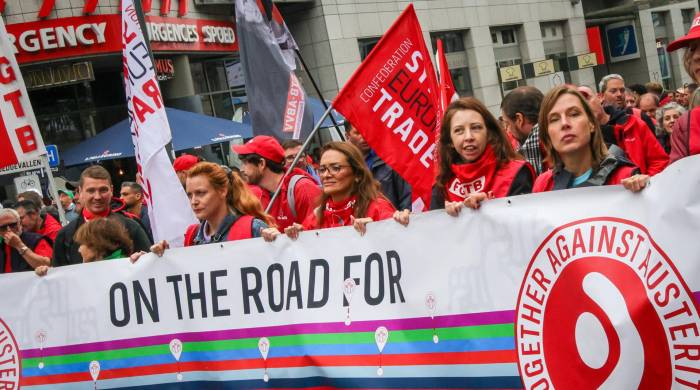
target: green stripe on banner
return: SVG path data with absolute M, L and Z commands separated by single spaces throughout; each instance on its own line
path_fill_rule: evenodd
M 401 343 L 419 342 L 432 339 L 433 332 L 438 333 L 441 340 L 454 340 L 509 337 L 514 337 L 514 325 L 512 323 L 488 325 L 446 328 L 409 330 L 395 331 L 391 333 L 392 342 Z M 45 366 L 89 362 L 93 360 L 101 361 L 140 357 L 155 355 L 170 354 L 169 344 L 75 354 L 22 359 L 22 366 L 26 368 L 38 368 L 39 362 L 43 362 Z M 271 344 L 281 347 L 312 345 L 361 344 L 374 343 L 374 332 L 357 332 L 355 333 L 336 333 L 277 336 L 269 337 Z M 185 352 L 203 352 L 229 350 L 258 349 L 258 338 L 244 338 L 246 339 L 209 341 L 203 342 L 187 342 Z

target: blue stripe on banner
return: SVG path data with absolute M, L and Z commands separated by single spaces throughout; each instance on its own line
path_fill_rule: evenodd
M 125 387 L 125 389 L 142 389 L 155 390 L 164 389 L 181 390 L 220 389 L 249 389 L 272 388 L 299 388 L 325 386 L 337 388 L 356 389 L 425 389 L 432 388 L 455 389 L 513 389 L 522 388 L 522 383 L 519 376 L 512 377 L 452 377 L 448 378 L 440 377 L 418 378 L 340 378 L 312 377 L 293 379 L 271 379 L 267 383 L 260 380 L 249 380 L 222 382 L 210 381 L 202 381 L 171 383 L 145 386 Z
M 511 350 L 515 348 L 513 337 L 499 338 L 458 340 L 441 341 L 437 345 L 431 341 L 407 343 L 391 343 L 386 345 L 383 354 L 436 353 L 443 352 L 461 352 L 503 350 Z M 270 349 L 268 358 L 295 356 L 361 355 L 379 355 L 375 344 L 359 344 L 311 345 L 283 347 L 274 347 Z M 245 349 L 241 350 L 212 351 L 202 352 L 182 352 L 180 362 L 252 359 L 261 358 L 260 353 L 257 349 Z M 102 370 L 175 363 L 171 354 L 163 354 L 123 359 L 100 360 Z M 22 373 L 25 377 L 35 376 L 84 372 L 87 363 L 74 363 L 62 365 L 49 365 L 41 369 L 34 367 L 23 368 Z

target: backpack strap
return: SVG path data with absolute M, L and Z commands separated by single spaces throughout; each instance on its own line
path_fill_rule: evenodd
M 305 177 L 304 175 L 295 175 L 290 178 L 287 190 L 287 199 L 289 208 L 290 208 L 293 219 L 296 221 L 297 215 L 295 207 L 295 203 L 294 190 L 296 185 L 299 181 Z
M 232 241 L 251 238 L 253 237 L 252 227 L 253 223 L 254 217 L 250 215 L 243 215 L 236 220 L 231 227 L 228 232 L 226 241 Z
M 184 245 L 187 246 L 192 246 L 199 227 L 201 225 L 197 224 L 193 224 L 189 225 L 186 231 L 185 236 Z

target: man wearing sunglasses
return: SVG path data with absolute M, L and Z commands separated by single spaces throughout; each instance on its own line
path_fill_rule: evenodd
M 46 237 L 35 233 L 23 231 L 19 215 L 14 209 L 0 209 L 0 273 L 7 273 L 14 272 L 29 271 L 41 265 L 49 265 L 52 254 L 51 241 Z

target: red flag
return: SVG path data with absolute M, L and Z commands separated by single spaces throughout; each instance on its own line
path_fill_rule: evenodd
M 432 186 L 434 182 L 435 148 L 435 137 L 437 118 L 438 87 L 430 54 L 423 39 L 423 33 L 411 3 L 384 35 L 369 55 L 351 77 L 334 101 L 333 106 L 338 111 L 357 128 L 367 142 L 385 162 L 401 175 L 412 187 L 414 210 L 422 210 L 429 205 Z
M 440 100 L 439 111 L 439 117 L 441 118 L 449 104 L 458 98 L 451 76 L 443 48 L 443 43 L 441 39 L 437 39 L 437 46 L 436 61 L 438 65 L 438 72 L 440 93 L 439 96 Z

